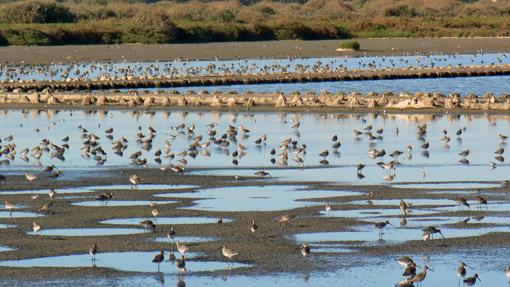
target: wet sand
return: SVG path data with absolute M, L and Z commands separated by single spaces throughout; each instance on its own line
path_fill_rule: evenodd
M 279 212 L 219 212 L 190 210 L 176 208 L 192 205 L 192 199 L 180 198 L 178 204 L 160 205 L 161 216 L 200 216 L 232 218 L 232 223 L 176 226 L 177 235 L 219 237 L 218 241 L 190 244 L 192 251 L 205 253 L 204 259 L 224 261 L 218 248 L 225 244 L 239 252 L 238 262 L 253 264 L 253 268 L 233 269 L 229 273 L 255 275 L 276 272 L 298 272 L 310 268 L 316 271 L 328 271 L 328 264 L 323 264 L 321 256 L 314 256 L 312 261 L 304 261 L 297 249 L 299 243 L 286 239 L 291 234 L 307 232 L 344 231 L 362 224 L 354 219 L 318 216 L 325 202 L 331 203 L 334 210 L 344 209 L 343 203 L 354 200 L 366 200 L 365 195 L 316 199 L 320 205 Z M 26 234 L 35 218 L 4 218 L 1 223 L 16 224 L 16 228 L 2 229 L 0 235 L 2 245 L 17 247 L 16 251 L 0 252 L 0 260 L 9 260 L 70 254 L 86 254 L 93 243 L 97 242 L 101 252 L 136 251 L 154 251 L 161 248 L 170 249 L 169 243 L 157 243 L 151 240 L 156 237 L 164 237 L 170 229 L 169 225 L 158 227 L 156 233 L 149 233 L 133 235 L 88 237 L 32 236 Z M 7 176 L 7 184 L 1 185 L 0 190 L 28 190 L 54 187 L 57 191 L 68 186 L 126 184 L 128 175 L 135 173 L 141 177 L 143 183 L 189 184 L 210 187 L 257 185 L 264 181 L 269 184 L 268 179 L 245 177 L 241 178 L 208 176 L 178 175 L 156 169 L 109 170 L 110 176 L 69 181 L 52 180 L 39 173 L 40 179 L 32 183 L 27 182 L 23 176 Z M 80 207 L 69 204 L 83 199 L 59 199 L 63 194 L 58 194 L 50 216 L 35 219 L 44 229 L 57 228 L 108 227 L 98 221 L 112 218 L 149 217 L 151 208 L 147 206 L 117 207 Z M 420 240 L 410 241 L 400 244 L 361 248 L 360 253 L 364 256 L 380 254 L 396 254 L 438 252 L 453 252 L 460 244 L 464 251 L 479 247 L 495 248 L 508 246 L 510 234 L 503 233 L 472 237 L 430 241 L 425 244 Z M 12 275 L 27 281 L 56 278 L 126 276 L 131 273 L 102 268 L 12 268 L 0 267 L 0 277 L 6 278 Z M 418 189 L 394 188 L 385 185 L 365 186 L 302 182 L 285 182 L 289 184 L 308 186 L 314 189 L 349 190 L 374 193 L 374 199 L 393 199 L 436 198 L 453 199 L 458 195 L 445 193 L 426 193 Z M 17 204 L 31 206 L 25 210 L 34 211 L 48 200 L 47 195 L 42 195 L 36 200 L 30 199 L 28 195 L 4 195 L 0 193 L 1 200 L 9 200 Z M 131 191 L 114 191 L 116 200 L 154 200 L 153 194 L 163 193 L 157 190 Z M 490 193 L 489 200 L 497 200 L 507 197 L 507 188 L 492 188 L 482 190 Z M 296 215 L 290 227 L 279 227 L 275 219 L 285 213 Z M 249 229 L 253 218 L 260 227 L 255 236 Z M 348 254 L 328 254 L 340 258 L 348 258 Z M 205 274 L 221 275 L 226 271 L 217 271 Z M 353 205 L 357 209 L 369 208 L 365 205 Z M 460 212 L 453 205 L 450 212 Z M 177 193 L 189 190 L 170 190 Z M 455 227 L 462 228 L 470 227 L 461 225 Z M 378 232 L 374 228 L 374 239 Z
M 0 47 L 0 63 L 21 64 L 46 64 L 54 62 L 112 61 L 159 61 L 180 59 L 199 60 L 246 58 L 273 58 L 306 57 L 349 56 L 380 55 L 447 54 L 469 54 L 476 53 L 482 50 L 487 53 L 504 52 L 510 52 L 510 38 L 419 38 L 415 39 L 359 39 L 363 51 L 355 52 L 336 52 L 342 40 L 298 41 L 231 42 L 221 43 L 189 44 L 170 44 L 152 45 L 136 44 L 114 45 L 82 45 L 29 47 L 25 46 Z

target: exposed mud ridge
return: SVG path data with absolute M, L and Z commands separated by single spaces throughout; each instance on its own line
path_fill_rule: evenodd
M 125 92 L 103 93 L 94 93 L 62 92 L 52 93 L 48 92 L 40 93 L 0 93 L 0 108 L 81 108 L 88 109 L 117 108 L 162 109 L 174 107 L 208 109 L 245 109 L 249 110 L 258 108 L 273 110 L 300 110 L 321 109 L 344 110 L 375 110 L 402 111 L 406 110 L 425 111 L 449 110 L 459 112 L 496 111 L 505 112 L 510 110 L 510 95 L 502 95 L 497 97 L 490 92 L 480 96 L 473 94 L 462 97 L 457 93 L 446 95 L 439 93 L 401 93 L 397 95 L 392 93 L 379 94 L 375 93 L 364 94 L 356 93 L 349 94 L 341 93 L 334 94 L 326 92 L 302 94 L 298 92 L 288 94 L 278 93 L 245 93 L 229 92 L 223 93 L 219 92 L 211 93 L 204 91 L 197 93 L 189 92 L 185 94 L 156 92 L 152 93 Z
M 34 80 L 26 81 L 6 81 L 0 82 L 0 90 L 6 92 L 41 91 L 46 89 L 70 91 L 75 90 L 98 90 L 134 88 L 154 88 L 220 85 L 253 84 L 289 83 L 304 82 L 345 81 L 379 80 L 388 79 L 433 78 L 480 76 L 510 75 L 510 65 L 488 65 L 484 66 L 448 67 L 413 67 L 389 69 L 370 69 L 344 70 L 335 72 L 291 73 L 265 74 L 233 74 L 218 76 L 183 76 L 178 78 L 156 77 L 117 77 L 113 78 L 103 77 L 92 80 L 85 80 L 78 78 L 73 79 L 69 78 L 59 81 L 38 81 Z

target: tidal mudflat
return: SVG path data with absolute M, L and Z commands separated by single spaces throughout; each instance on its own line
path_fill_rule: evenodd
M 132 109 L 118 108 L 85 109 L 65 108 L 19 109 L 11 107 L 0 110 L 0 199 L 4 204 L 0 217 L 0 276 L 9 285 L 134 285 L 263 286 L 275 284 L 286 286 L 331 286 L 341 278 L 346 285 L 393 286 L 401 282 L 413 287 L 426 272 L 423 286 L 462 284 L 455 271 L 463 260 L 467 265 L 466 283 L 477 273 L 481 279 L 476 286 L 498 286 L 506 284 L 505 269 L 508 265 L 510 229 L 509 167 L 505 159 L 510 133 L 510 118 L 504 109 L 494 113 L 490 110 L 461 113 L 457 110 L 349 110 L 321 109 L 281 110 L 185 108 Z M 470 56 L 447 56 L 394 58 L 395 66 L 449 66 L 474 61 L 509 61 L 502 53 Z M 484 93 L 498 82 L 498 101 L 510 87 L 497 77 L 484 77 L 489 80 L 470 78 L 481 85 L 476 87 L 459 78 L 452 81 L 464 102 L 475 99 L 469 92 Z M 378 58 L 354 59 L 325 59 L 316 68 L 348 66 L 355 69 L 383 68 L 391 64 Z M 316 59 L 288 60 L 272 63 L 273 72 L 280 72 L 288 65 L 312 70 Z M 156 68 L 142 63 L 132 65 L 149 69 L 150 76 L 175 64 L 176 74 L 194 68 L 180 63 L 163 63 Z M 404 267 L 418 266 L 417 276 L 402 277 L 404 270 L 396 259 L 409 255 Z M 295 83 L 283 87 L 288 91 L 305 87 L 315 90 L 321 86 Z M 445 80 L 421 87 L 433 90 L 444 86 Z M 46 76 L 23 71 L 22 77 L 28 79 Z M 420 86 L 420 79 L 401 83 L 406 87 Z M 212 72 L 223 73 L 230 67 L 217 65 Z M 366 83 L 385 88 L 388 82 Z M 123 63 L 103 65 L 116 70 Z M 54 66 L 57 75 L 65 72 L 65 68 Z M 274 93 L 275 86 L 258 85 Z M 232 61 L 233 69 L 241 69 L 242 64 Z M 197 61 L 195 69 L 209 69 Z

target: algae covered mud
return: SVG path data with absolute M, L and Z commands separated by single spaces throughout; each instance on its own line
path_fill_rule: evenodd
M 509 169 L 506 156 L 510 133 L 508 76 L 358 81 L 350 90 L 340 82 L 211 86 L 170 89 L 97 90 L 79 91 L 69 85 L 105 76 L 104 84 L 116 77 L 157 77 L 166 74 L 180 81 L 179 75 L 213 73 L 215 77 L 241 77 L 244 70 L 282 78 L 287 69 L 292 74 L 349 69 L 376 75 L 381 71 L 423 70 L 468 69 L 469 61 L 489 71 L 509 64 L 506 54 L 450 56 L 295 60 L 287 59 L 269 62 L 137 63 L 101 63 L 70 65 L 4 67 L 1 75 L 4 85 L 0 99 L 0 198 L 5 208 L 0 214 L 0 276 L 7 285 L 34 286 L 42 285 L 165 286 L 329 286 L 334 284 L 376 286 L 448 286 L 478 280 L 475 286 L 505 286 L 508 282 L 510 224 Z M 455 271 L 462 261 L 467 264 L 464 278 Z

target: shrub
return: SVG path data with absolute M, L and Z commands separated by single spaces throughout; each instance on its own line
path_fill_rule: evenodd
M 68 8 L 55 2 L 47 1 L 22 1 L 4 5 L 0 11 L 0 22 L 7 23 L 64 23 L 73 22 L 75 18 Z
M 132 34 L 128 37 L 132 40 L 139 41 L 146 43 L 168 43 L 175 42 L 179 31 L 175 25 L 166 14 L 157 10 L 149 9 L 142 10 L 130 20 L 127 26 L 127 30 L 128 34 Z
M 388 17 L 414 17 L 418 16 L 418 13 L 417 13 L 415 8 L 412 8 L 407 5 L 403 4 L 405 5 L 400 5 L 388 8 L 384 11 L 384 15 Z
M 340 48 L 345 49 L 350 49 L 355 51 L 359 51 L 360 49 L 360 45 L 358 41 L 346 41 L 341 43 Z

